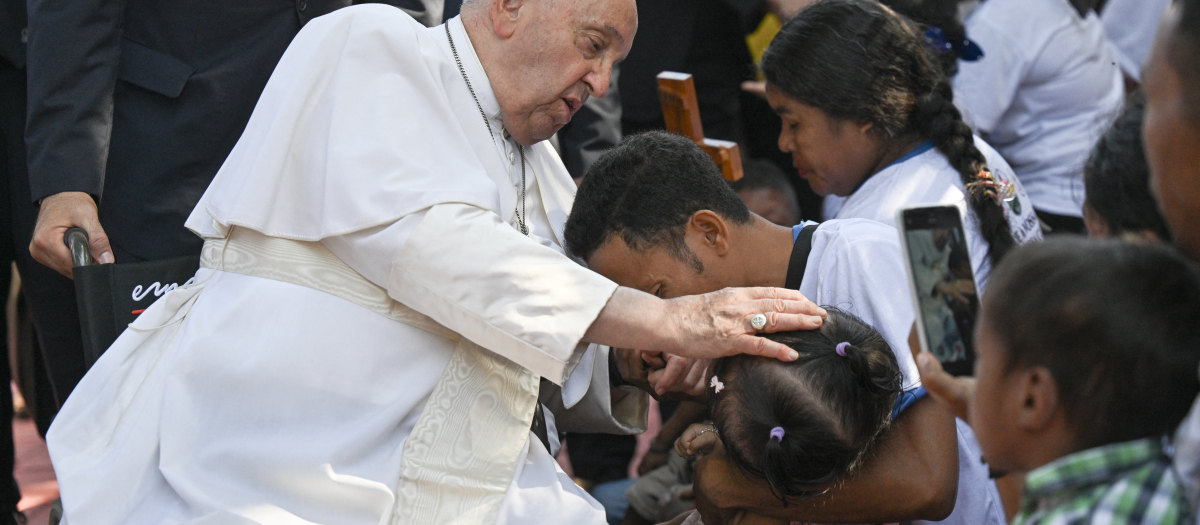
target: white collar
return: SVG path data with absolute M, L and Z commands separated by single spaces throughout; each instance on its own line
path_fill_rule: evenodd
M 493 127 L 492 132 L 496 134 L 498 138 L 502 138 L 503 133 L 501 112 L 499 104 L 486 73 L 480 61 L 460 16 L 457 16 L 446 22 L 455 43 L 455 50 L 457 50 L 464 70 L 480 106 L 487 115 Z

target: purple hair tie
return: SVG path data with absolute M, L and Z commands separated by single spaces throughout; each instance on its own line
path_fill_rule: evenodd
M 848 342 L 841 342 L 836 345 L 836 352 L 839 356 L 846 357 L 846 349 L 852 344 Z
M 781 442 L 785 434 L 784 428 L 780 427 L 774 427 L 770 432 L 770 437 L 777 440 Z

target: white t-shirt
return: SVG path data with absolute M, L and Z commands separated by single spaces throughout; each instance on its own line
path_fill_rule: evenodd
M 1159 23 L 1171 0 L 1109 0 L 1103 9 L 1101 16 L 1105 32 L 1112 45 L 1117 60 L 1124 72 L 1132 78 L 1140 81 L 1141 70 L 1147 58 L 1155 37 Z
M 895 353 L 903 378 L 903 389 L 908 390 L 920 386 L 920 377 L 908 345 L 908 335 L 914 320 L 913 306 L 909 293 L 897 231 L 892 227 L 871 220 L 850 219 L 825 221 L 813 233 L 810 251 L 799 291 L 816 304 L 836 307 L 859 318 L 880 333 Z M 805 222 L 794 228 L 802 228 L 815 223 Z
M 916 155 L 908 155 L 870 177 L 852 195 L 845 197 L 828 196 L 825 200 L 824 214 L 827 219 L 866 218 L 895 227 L 896 212 L 901 208 L 918 205 L 953 205 L 960 208 L 976 282 L 980 292 L 984 290 L 991 267 L 991 260 L 988 255 L 990 246 L 980 233 L 978 221 L 967 200 L 967 194 L 960 175 L 939 151 L 925 143 L 916 150 Z M 991 171 L 998 179 L 1011 182 L 1016 190 L 1016 198 L 1003 206 L 1015 240 L 1019 244 L 1043 238 L 1040 225 L 1030 203 L 1029 196 L 1004 159 L 982 139 L 975 137 L 976 147 L 983 153 Z
M 899 235 L 895 228 L 877 221 L 858 219 L 834 220 L 822 222 L 813 233 L 811 248 L 800 287 L 800 292 L 817 304 L 834 306 L 858 317 L 878 331 L 890 345 L 898 360 L 903 377 L 903 388 L 907 391 L 920 385 L 920 377 L 908 345 L 908 334 L 912 326 L 914 315 L 899 243 Z M 981 453 L 970 427 L 960 420 L 956 421 L 959 455 L 959 484 L 954 511 L 946 520 L 937 523 L 960 525 L 1002 525 L 1006 523 L 1001 500 L 993 482 L 989 479 L 987 466 L 980 461 Z M 806 222 L 796 227 L 800 228 L 814 223 Z
M 985 55 L 979 61 L 961 63 L 953 82 L 956 103 L 976 132 L 1004 156 L 1024 185 L 1038 210 L 1060 215 L 1081 217 L 1084 197 L 1082 169 L 1091 148 L 1121 110 L 1124 93 L 1123 76 L 1098 16 L 1093 12 L 1082 18 L 1068 0 L 987 0 L 965 22 L 969 37 L 980 45 Z

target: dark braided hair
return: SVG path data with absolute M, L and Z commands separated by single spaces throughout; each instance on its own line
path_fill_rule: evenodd
M 818 495 L 809 488 L 854 471 L 868 457 L 890 424 L 896 399 L 900 395 L 902 378 L 895 355 L 879 333 L 854 316 L 827 306 L 829 316 L 820 329 L 769 334 L 764 337 L 789 345 L 799 353 L 798 360 L 787 363 L 764 357 L 741 355 L 717 359 L 712 366 L 713 375 L 722 385 L 722 390 L 708 389 L 713 422 L 733 463 L 753 477 L 762 478 L 779 498 Z M 849 342 L 842 357 L 837 351 L 838 343 Z M 782 429 L 783 437 L 772 436 L 772 429 Z
M 928 138 L 960 175 L 983 237 L 989 243 L 991 260 L 996 263 L 1016 244 L 1000 201 L 978 183 L 980 173 L 988 169 L 985 157 L 975 144 L 973 133 L 953 103 L 953 92 L 949 81 L 931 61 L 922 37 L 913 24 L 883 5 L 871 0 L 820 0 L 804 9 L 781 29 L 764 54 L 762 68 L 767 81 L 795 101 L 818 109 L 830 118 L 871 123 L 874 132 L 884 142 L 915 137 Z

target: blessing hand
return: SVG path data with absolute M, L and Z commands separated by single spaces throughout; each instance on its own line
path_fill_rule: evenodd
M 681 297 L 668 300 L 668 318 L 673 326 L 669 328 L 671 347 L 660 349 L 675 356 L 700 359 L 710 359 L 738 354 L 760 355 L 793 362 L 799 355 L 786 345 L 757 336 L 759 332 L 772 332 L 815 329 L 821 326 L 827 313 L 795 290 L 761 287 L 757 288 L 728 288 L 707 294 Z M 752 319 L 760 314 L 765 317 L 765 323 L 758 329 L 752 323 Z

